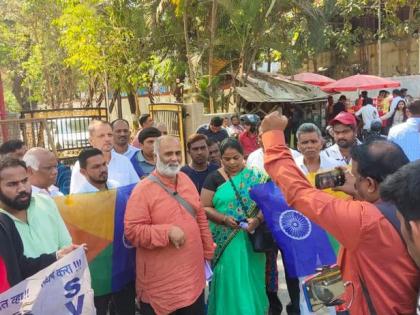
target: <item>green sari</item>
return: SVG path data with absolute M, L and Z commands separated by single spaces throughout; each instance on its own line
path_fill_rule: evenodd
M 217 246 L 213 263 L 214 267 L 208 302 L 208 315 L 263 315 L 267 313 L 268 307 L 265 285 L 265 253 L 254 252 L 247 231 L 240 229 L 234 229 L 211 222 L 210 227 L 212 234 Z M 231 179 L 239 192 L 244 204 L 248 208 L 243 211 L 232 187 L 231 182 L 227 181 L 218 187 L 213 198 L 213 206 L 221 213 L 239 220 L 249 217 L 253 217 L 259 212 L 249 195 L 249 191 L 253 186 L 266 181 L 267 176 L 255 169 L 245 169 Z

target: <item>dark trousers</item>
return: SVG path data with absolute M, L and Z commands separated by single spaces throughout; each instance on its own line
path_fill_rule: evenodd
M 283 306 L 277 295 L 278 282 L 277 261 L 278 252 L 276 249 L 275 251 L 266 253 L 266 291 L 269 302 L 269 315 L 281 315 L 283 308 Z M 300 297 L 299 280 L 296 278 L 290 278 L 285 267 L 285 277 L 288 291 L 291 302 L 286 306 L 286 311 L 288 315 L 296 315 L 300 314 Z M 284 258 L 282 254 L 282 261 Z
M 112 303 L 112 308 L 115 315 L 135 315 L 135 286 L 134 282 L 129 284 L 124 288 L 120 291 L 114 293 L 101 296 L 94 296 L 94 303 L 97 311 L 97 315 L 107 315 L 110 308 L 110 303 Z
M 179 309 L 174 312 L 170 313 L 170 315 L 205 315 L 205 314 L 204 291 L 193 304 L 189 306 Z M 140 305 L 140 310 L 142 315 L 155 315 L 155 313 L 151 305 L 146 303 L 141 302 Z

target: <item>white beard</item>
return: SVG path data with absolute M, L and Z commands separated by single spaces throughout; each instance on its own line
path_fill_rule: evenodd
M 166 164 L 160 160 L 159 155 L 157 155 L 156 165 L 156 169 L 158 173 L 167 177 L 174 177 L 180 172 L 181 166 L 179 163 L 175 164 Z

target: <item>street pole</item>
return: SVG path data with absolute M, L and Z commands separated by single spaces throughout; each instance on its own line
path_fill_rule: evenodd
M 378 11 L 378 76 L 382 76 L 382 56 L 381 37 L 381 0 L 379 0 Z

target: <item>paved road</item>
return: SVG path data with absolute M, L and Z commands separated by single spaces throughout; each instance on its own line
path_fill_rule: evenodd
M 279 281 L 279 287 L 278 294 L 281 301 L 284 307 L 290 302 L 290 299 L 288 295 L 283 265 L 280 255 L 279 256 L 278 261 Z M 326 315 L 330 314 L 324 309 L 322 309 L 317 312 L 313 314 L 322 315 Z M 286 314 L 285 310 L 284 312 L 283 310 L 282 314 Z

